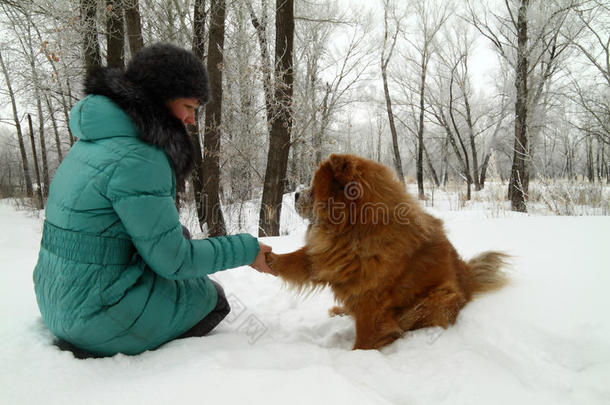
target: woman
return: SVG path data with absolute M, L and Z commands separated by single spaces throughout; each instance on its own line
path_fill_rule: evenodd
M 100 69 L 91 73 L 85 83 L 86 97 L 71 110 L 70 129 L 78 139 L 58 169 L 50 187 L 39 259 L 34 272 L 35 291 L 43 320 L 54 334 L 81 353 L 106 357 L 118 353 L 137 354 L 179 337 L 205 335 L 230 311 L 221 288 L 206 276 L 217 271 L 249 264 L 260 271 L 270 272 L 263 255 L 271 249 L 248 234 L 191 241 L 185 236 L 174 204 L 176 189 L 183 189 L 185 180 L 192 168 L 194 150 L 184 124 L 193 123 L 196 106 L 208 102 L 209 84 L 205 68 L 192 53 L 169 44 L 158 44 L 143 49 L 133 57 L 125 71 Z

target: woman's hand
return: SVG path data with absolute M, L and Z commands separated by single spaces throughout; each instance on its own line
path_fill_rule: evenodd
M 275 273 L 271 267 L 267 264 L 266 259 L 266 254 L 271 252 L 272 250 L 271 246 L 266 245 L 259 241 L 260 248 L 257 256 L 254 261 L 250 266 L 260 272 L 265 273 L 271 274 L 277 277 L 277 273 Z

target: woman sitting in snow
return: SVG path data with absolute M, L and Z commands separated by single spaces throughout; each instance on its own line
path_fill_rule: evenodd
M 194 149 L 184 124 L 194 124 L 195 108 L 208 101 L 209 85 L 205 68 L 192 53 L 169 44 L 157 44 L 142 50 L 133 57 L 124 72 L 102 68 L 91 73 L 84 84 L 87 96 L 71 110 L 70 129 L 78 139 L 56 173 L 50 188 L 39 258 L 34 273 L 34 284 L 38 303 L 44 322 L 60 340 L 60 346 L 68 346 L 80 354 L 106 356 L 118 353 L 135 354 L 157 347 L 175 338 L 205 335 L 227 315 L 230 309 L 221 287 L 206 276 L 211 273 L 248 264 L 261 272 L 271 272 L 264 259 L 264 253 L 272 250 L 249 234 L 194 240 L 182 228 L 174 202 L 177 188 L 182 189 L 193 164 Z

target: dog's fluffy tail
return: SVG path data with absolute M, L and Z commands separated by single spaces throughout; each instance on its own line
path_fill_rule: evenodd
M 467 288 L 472 295 L 477 295 L 499 289 L 508 283 L 508 278 L 506 274 L 502 269 L 508 264 L 510 256 L 501 252 L 489 251 L 480 254 L 468 261 L 467 265 L 468 269 Z

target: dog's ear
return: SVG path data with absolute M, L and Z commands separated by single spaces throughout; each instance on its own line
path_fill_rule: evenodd
M 353 156 L 336 154 L 331 154 L 329 158 L 329 162 L 332 169 L 333 177 L 340 183 L 343 185 L 355 180 L 354 179 L 357 172 L 356 166 L 356 162 Z
M 332 168 L 328 160 L 321 163 L 319 167 L 316 171 L 313 178 L 312 182 L 312 186 L 314 191 L 314 201 L 326 201 L 331 195 L 332 190 L 331 189 L 332 181 L 333 179 Z

